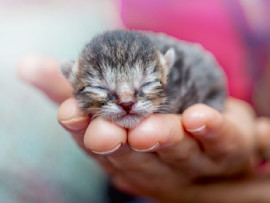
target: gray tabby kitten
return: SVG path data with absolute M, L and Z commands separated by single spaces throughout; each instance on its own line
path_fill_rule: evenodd
M 63 74 L 68 80 L 74 89 L 74 94 L 81 109 L 93 115 L 93 117 L 99 117 L 113 122 L 125 128 L 132 128 L 139 124 L 142 119 L 154 113 L 181 113 L 188 107 L 196 103 L 205 103 L 219 110 L 223 109 L 224 100 L 226 96 L 225 77 L 212 55 L 204 50 L 198 45 L 177 40 L 163 34 L 147 33 L 141 33 L 134 31 L 122 31 L 119 30 L 106 32 L 93 38 L 92 41 L 85 46 L 76 63 L 69 61 L 62 63 L 61 68 Z

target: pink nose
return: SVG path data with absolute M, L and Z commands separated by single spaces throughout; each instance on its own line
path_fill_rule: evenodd
M 123 102 L 118 105 L 121 106 L 128 114 L 129 112 L 132 108 L 135 103 L 136 102 Z

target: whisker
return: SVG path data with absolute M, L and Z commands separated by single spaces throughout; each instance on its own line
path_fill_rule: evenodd
M 171 113 L 176 111 L 174 111 L 175 109 L 171 106 L 163 104 L 160 105 L 155 105 L 154 107 L 156 110 L 156 112 L 161 113 Z

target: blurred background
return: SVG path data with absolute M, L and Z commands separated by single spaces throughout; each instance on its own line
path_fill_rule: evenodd
M 90 40 L 92 36 L 104 30 L 120 27 L 114 1 L 103 0 L 0 0 L 0 103 L 1 116 L 0 121 L 0 202 L 11 203 L 53 202 L 57 203 L 84 202 L 106 202 L 106 196 L 104 192 L 105 177 L 96 164 L 92 161 L 81 151 L 56 121 L 57 106 L 51 102 L 41 93 L 29 85 L 24 83 L 17 78 L 16 71 L 16 66 L 19 60 L 28 54 L 35 53 L 51 56 L 57 59 L 76 59 L 84 44 Z

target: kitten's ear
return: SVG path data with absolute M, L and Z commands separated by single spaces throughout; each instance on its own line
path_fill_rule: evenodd
M 60 68 L 62 73 L 69 82 L 71 82 L 71 81 L 73 77 L 72 77 L 75 73 L 76 69 L 76 65 L 74 61 L 68 60 L 64 60 L 60 62 Z
M 174 65 L 175 59 L 176 55 L 175 57 L 175 52 L 174 48 L 169 48 L 171 49 L 168 49 L 166 53 L 161 57 L 164 59 L 162 59 L 167 71 L 168 74 L 169 72 L 171 67 Z
M 170 48 L 164 55 L 165 61 L 168 68 L 171 68 L 173 65 L 175 61 L 175 52 L 174 48 Z

